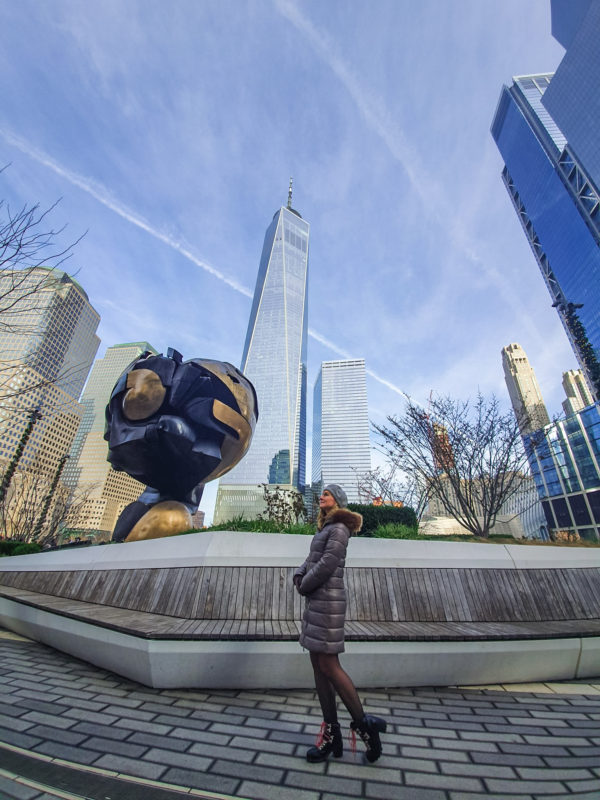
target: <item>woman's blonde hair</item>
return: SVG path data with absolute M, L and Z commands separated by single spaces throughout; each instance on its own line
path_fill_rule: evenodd
M 329 509 L 326 513 L 322 510 L 324 509 L 320 509 L 317 517 L 317 530 L 320 531 L 324 527 L 327 517 L 334 511 L 340 508 L 336 503 L 334 507 Z

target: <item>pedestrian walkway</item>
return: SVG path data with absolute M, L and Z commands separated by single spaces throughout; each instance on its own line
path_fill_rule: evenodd
M 319 728 L 320 714 L 314 693 L 305 690 L 291 692 L 152 690 L 33 642 L 0 630 L 0 799 L 5 800 L 172 800 L 181 796 L 218 800 L 235 797 L 250 800 L 389 800 L 478 800 L 483 798 L 600 800 L 600 678 L 597 682 L 516 686 L 398 689 L 361 692 L 367 711 L 386 717 L 389 731 L 383 738 L 384 754 L 378 763 L 369 767 L 347 749 L 342 759 L 308 765 L 303 756 Z

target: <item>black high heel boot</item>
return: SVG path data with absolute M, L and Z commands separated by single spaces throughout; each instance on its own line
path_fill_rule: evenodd
M 361 721 L 352 721 L 350 725 L 352 731 L 356 731 L 366 747 L 366 760 L 373 764 L 381 756 L 382 748 L 379 733 L 385 733 L 387 726 L 386 721 L 378 717 L 366 714 Z
M 335 758 L 340 758 L 343 754 L 343 741 L 339 723 L 329 723 L 323 722 L 315 745 L 308 750 L 306 754 L 306 761 L 313 763 L 318 763 L 326 760 L 331 752 Z

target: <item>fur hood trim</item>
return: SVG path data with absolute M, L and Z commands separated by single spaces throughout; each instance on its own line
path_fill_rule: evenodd
M 338 508 L 329 513 L 326 517 L 324 523 L 324 527 L 327 525 L 337 523 L 343 523 L 348 529 L 351 535 L 353 535 L 361 530 L 363 521 L 363 517 L 359 513 L 353 512 L 345 508 Z

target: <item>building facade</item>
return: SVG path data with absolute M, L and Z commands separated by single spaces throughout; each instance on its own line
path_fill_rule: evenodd
M 97 532 L 106 535 L 111 534 L 119 515 L 124 507 L 138 498 L 146 487 L 124 472 L 116 472 L 107 460 L 108 445 L 104 439 L 105 409 L 115 383 L 128 365 L 146 351 L 156 354 L 156 350 L 148 342 L 134 342 L 115 345 L 107 349 L 104 357 L 95 362 L 81 399 L 83 418 L 71 449 L 70 460 L 65 468 L 64 481 L 72 489 L 77 491 L 81 500 L 69 518 L 69 526 L 74 529 Z
M 277 210 L 266 232 L 240 369 L 253 384 L 257 392 L 259 417 L 250 448 L 240 463 L 220 480 L 215 509 L 215 522 L 222 522 L 242 514 L 248 518 L 254 517 L 264 509 L 261 484 L 275 484 L 303 490 L 305 482 L 306 456 L 306 402 L 307 292 L 309 237 L 309 225 L 291 205 L 291 189 L 288 205 Z
M 12 286 L 12 311 L 4 311 L 0 331 L 0 458 L 10 458 L 27 425 L 30 413 L 36 409 L 40 414 L 21 458 L 21 467 L 35 463 L 43 469 L 54 470 L 63 456 L 69 453 L 82 413 L 78 400 L 99 344 L 96 332 L 100 318 L 82 287 L 64 272 L 42 268 L 4 273 L 0 277 L 0 294 Z
M 100 318 L 82 287 L 63 271 L 40 268 L 26 270 L 4 271 L 0 277 L 0 296 L 10 298 L 10 307 L 3 309 L 0 330 L 0 462 L 7 465 L 17 456 L 20 443 L 33 418 L 34 423 L 18 461 L 10 493 L 5 500 L 5 506 L 17 503 L 15 514 L 8 508 L 14 533 L 24 512 L 33 522 L 56 476 L 62 480 L 56 491 L 57 495 L 61 493 L 64 466 L 84 412 L 78 400 L 99 344 L 96 331 Z M 25 488 L 29 499 L 24 502 Z
M 506 384 L 514 412 L 519 424 L 521 434 L 530 433 L 541 428 L 550 422 L 537 379 L 524 350 L 518 343 L 512 343 L 502 349 L 502 361 Z
M 59 388 L 78 401 L 94 360 L 100 341 L 96 332 L 101 317 L 90 303 L 86 293 L 79 283 L 62 271 L 39 267 L 31 270 L 3 272 L 0 278 L 0 294 L 11 290 L 12 310 L 3 310 L 0 332 L 0 363 L 23 364 L 40 375 L 40 379 Z M 16 283 L 17 288 L 10 290 Z
M 503 87 L 491 130 L 505 164 L 502 177 L 549 291 L 552 303 L 556 307 L 568 337 L 596 400 L 600 400 L 600 198 L 583 162 L 576 157 L 565 135 L 542 102 L 553 80 L 552 74 L 516 77 L 511 87 Z M 596 118 L 596 141 L 598 132 L 598 122 Z
M 550 539 L 546 519 L 533 477 L 529 475 L 524 475 L 516 493 L 503 503 L 496 518 L 496 522 L 491 530 L 492 535 L 503 535 L 508 537 L 546 540 Z M 423 515 L 419 527 L 419 532 L 431 535 L 470 535 L 469 531 L 458 521 L 448 514 L 440 497 L 433 493 L 428 500 L 427 512 Z M 475 512 L 479 519 L 483 519 L 480 504 L 475 504 Z M 447 489 L 456 502 L 456 497 L 450 485 Z
M 563 373 L 562 384 L 566 395 L 566 399 L 562 404 L 565 415 L 569 416 L 593 404 L 593 398 L 584 376 L 582 370 L 570 370 Z
M 555 73 L 549 86 L 542 99 L 542 103 L 566 137 L 576 163 L 585 165 L 585 170 L 596 191 L 600 191 L 600 150 L 598 143 L 600 120 L 600 92 L 598 88 L 598 76 L 600 72 L 600 0 L 552 0 L 552 35 L 567 50 Z
M 524 437 L 525 445 L 528 449 L 530 465 L 546 518 L 548 528 L 555 533 L 572 532 L 587 540 L 596 541 L 600 538 L 600 409 L 597 403 L 560 421 L 551 423 L 541 431 Z
M 364 359 L 323 361 L 314 387 L 313 402 L 312 481 L 313 491 L 318 494 L 326 484 L 335 483 L 343 486 L 350 502 L 359 502 L 358 479 L 371 469 L 371 458 L 365 364 Z

